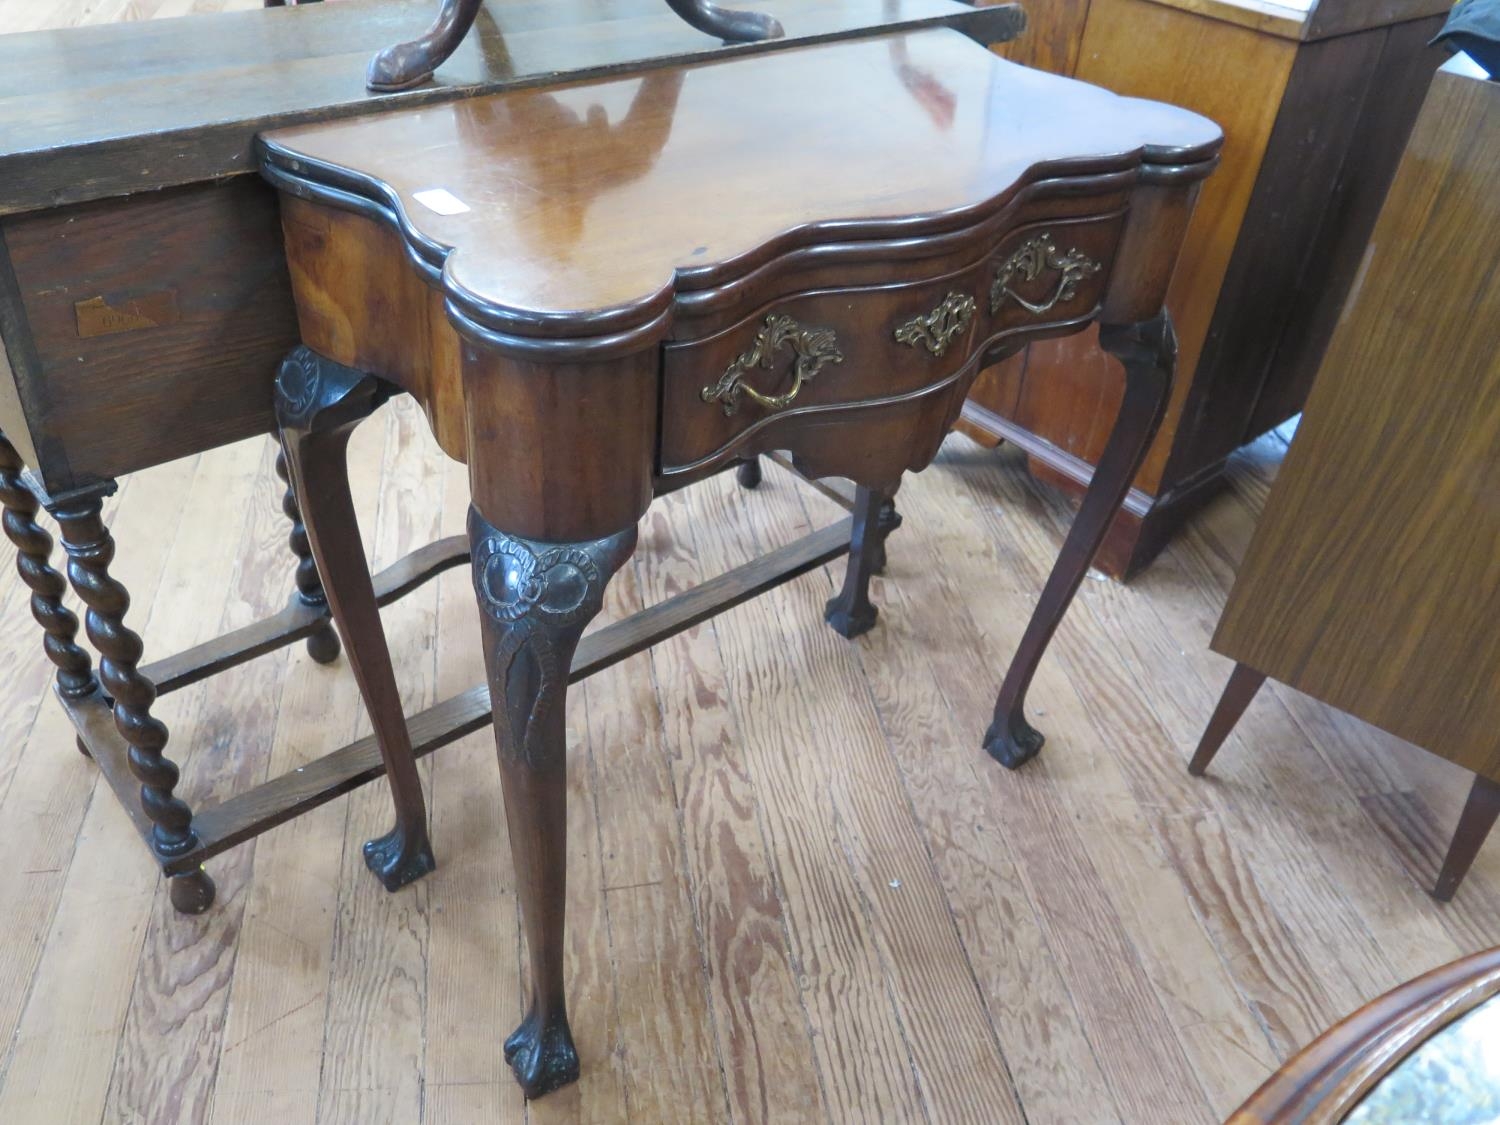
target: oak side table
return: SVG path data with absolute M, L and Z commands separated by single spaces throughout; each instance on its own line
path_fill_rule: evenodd
M 1025 689 L 1156 427 L 1170 388 L 1175 341 L 1162 301 L 1199 182 L 1215 167 L 1221 134 L 1206 118 L 1006 63 L 958 33 L 931 31 L 808 48 L 266 133 L 258 145 L 262 173 L 281 193 L 283 232 L 302 338 L 278 377 L 277 409 L 286 455 L 329 602 L 370 711 L 396 799 L 396 828 L 366 846 L 368 864 L 393 889 L 432 867 L 420 789 L 349 497 L 344 448 L 350 429 L 386 397 L 403 390 L 421 401 L 440 446 L 469 467 L 471 551 L 511 844 L 531 964 L 531 1008 L 504 1050 L 525 1092 L 536 1097 L 578 1076 L 562 985 L 566 799 L 563 707 L 568 683 L 590 669 L 579 642 L 653 497 L 766 451 L 786 451 L 804 475 L 853 480 L 853 520 L 791 547 L 772 573 L 701 600 L 695 621 L 819 559 L 851 554 L 844 589 L 828 606 L 828 623 L 851 638 L 875 623 L 866 585 L 888 525 L 879 515 L 906 473 L 927 466 L 951 426 L 978 367 L 1042 337 L 1102 324 L 1101 339 L 1125 366 L 1126 392 L 1113 439 L 1002 686 L 986 748 L 1012 768 L 1037 753 L 1043 738 L 1024 720 Z M 643 648 L 653 624 L 625 625 Z
M 1442 901 L 1451 898 L 1500 813 L 1500 554 L 1500 354 L 1495 345 L 1500 303 L 1500 86 L 1461 54 L 1437 73 L 1373 235 L 1357 289 L 1343 313 L 1299 428 L 1244 559 L 1211 646 L 1238 663 L 1189 767 L 1200 775 L 1268 676 L 1475 772 L 1474 787 L 1432 894 Z

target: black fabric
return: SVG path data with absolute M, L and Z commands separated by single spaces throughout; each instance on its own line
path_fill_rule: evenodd
M 1500 78 L 1500 0 L 1460 0 L 1434 42 L 1442 42 L 1452 50 L 1466 52 L 1489 73 L 1492 79 Z

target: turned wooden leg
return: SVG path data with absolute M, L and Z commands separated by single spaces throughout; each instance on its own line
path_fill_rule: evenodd
M 472 26 L 482 5 L 482 0 L 442 0 L 438 15 L 427 31 L 416 39 L 383 49 L 372 58 L 367 71 L 367 88 L 373 91 L 392 91 L 405 89 L 425 82 L 456 50 Z
M 1188 767 L 1188 772 L 1194 776 L 1202 776 L 1219 749 L 1265 681 L 1265 675 L 1244 664 L 1237 664 L 1213 713 Z
M 282 502 L 283 511 L 292 524 L 287 541 L 297 561 L 295 580 L 298 598 L 303 604 L 321 609 L 328 604 L 310 547 L 306 530 L 288 472 L 284 450 L 278 452 L 275 464 L 275 472 L 286 485 Z M 317 663 L 328 664 L 336 660 L 341 650 L 337 631 L 326 621 L 307 638 L 306 645 L 309 654 Z
M 276 411 L 288 467 L 318 573 L 372 723 L 394 801 L 396 824 L 390 832 L 363 845 L 366 864 L 391 892 L 432 871 L 435 866 L 426 823 L 425 802 L 368 566 L 365 558 L 347 474 L 347 443 L 355 427 L 391 395 L 392 387 L 376 378 L 327 360 L 300 346 L 283 362 L 276 384 Z
M 745 489 L 752 490 L 758 488 L 762 481 L 762 468 L 758 456 L 752 456 L 738 464 L 735 471 L 738 484 Z
M 1450 901 L 1469 870 L 1479 851 L 1500 815 L 1500 784 L 1477 774 L 1440 874 L 1432 892 L 1434 898 L 1445 902 Z
M 1118 416 L 1088 489 L 1000 689 L 993 720 L 983 740 L 987 752 L 1007 767 L 1015 769 L 1039 753 L 1045 738 L 1025 720 L 1025 698 L 1040 661 L 1127 492 L 1155 434 L 1168 401 L 1176 360 L 1176 337 L 1166 310 L 1151 320 L 1127 326 L 1102 325 L 1099 338 L 1103 348 L 1121 360 L 1125 369 L 1125 392 Z
M 534 1098 L 578 1079 L 579 1064 L 567 1017 L 563 979 L 567 798 L 564 710 L 571 659 L 584 628 L 600 609 L 606 584 L 635 548 L 635 527 L 607 538 L 575 544 L 541 543 L 505 535 L 471 506 L 469 520 L 473 579 L 478 603 L 512 856 L 530 961 L 531 998 L 525 1020 L 505 1042 L 504 1053 L 527 1097 Z
M 79 622 L 75 614 L 60 603 L 67 586 L 64 576 L 50 565 L 54 540 L 36 520 L 40 502 L 22 478 L 22 460 L 13 445 L 0 433 L 0 503 L 3 507 L 3 530 L 17 550 L 16 570 L 31 592 L 30 606 L 33 617 L 44 632 L 44 650 L 56 669 L 56 688 L 63 697 L 76 699 L 90 694 L 99 688 L 88 652 L 76 643 Z M 87 752 L 80 740 L 79 749 Z
M 883 568 L 885 560 L 884 539 L 901 523 L 890 498 L 879 492 L 859 486 L 853 508 L 853 531 L 843 586 L 839 594 L 825 605 L 825 619 L 836 632 L 851 639 L 872 629 L 878 616 L 877 608 L 869 601 L 868 591 L 871 576 Z M 889 516 L 884 517 L 889 506 Z
M 48 508 L 59 525 L 68 560 L 67 573 L 72 586 L 86 606 L 85 631 L 99 654 L 98 676 L 104 692 L 113 700 L 114 724 L 128 746 L 128 762 L 133 775 L 141 783 L 140 804 L 153 826 L 151 844 L 159 860 L 180 857 L 198 846 L 189 806 L 173 793 L 180 777 L 177 765 L 164 755 L 169 731 L 151 712 L 157 689 L 138 669 L 143 650 L 141 638 L 123 623 L 130 602 L 127 589 L 108 573 L 116 545 L 101 519 L 102 495 L 73 496 Z M 214 885 L 202 868 L 168 879 L 172 903 L 182 913 L 201 913 L 214 899 Z

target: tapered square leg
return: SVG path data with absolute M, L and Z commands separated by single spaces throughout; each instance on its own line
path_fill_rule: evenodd
M 1500 784 L 1479 774 L 1475 779 L 1442 869 L 1432 892 L 1434 898 L 1444 902 L 1450 901 L 1469 870 L 1500 815 Z
M 1244 664 L 1237 664 L 1208 724 L 1188 767 L 1188 772 L 1194 776 L 1202 776 L 1210 763 L 1266 679 L 1265 675 Z

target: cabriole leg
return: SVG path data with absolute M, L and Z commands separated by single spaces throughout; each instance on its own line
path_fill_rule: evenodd
M 297 561 L 295 580 L 298 598 L 303 604 L 320 609 L 326 607 L 327 601 L 309 543 L 306 530 L 288 472 L 284 450 L 279 450 L 275 464 L 275 472 L 286 485 L 282 501 L 283 512 L 292 524 L 287 541 Z M 307 651 L 313 660 L 322 664 L 332 663 L 340 654 L 340 644 L 337 633 L 330 623 L 325 622 L 308 637 L 306 643 Z
M 0 433 L 0 503 L 3 507 L 3 531 L 17 549 L 16 570 L 31 592 L 30 605 L 33 617 L 44 631 L 44 651 L 55 667 L 57 691 L 66 698 L 75 699 L 91 694 L 98 686 L 89 654 L 76 643 L 79 622 L 75 614 L 61 604 L 66 587 L 65 577 L 51 566 L 52 537 L 36 520 L 40 502 L 22 478 L 22 460 L 12 444 Z
M 68 557 L 67 572 L 71 584 L 87 608 L 84 628 L 100 656 L 98 675 L 104 691 L 112 699 L 115 726 L 127 744 L 129 768 L 141 785 L 140 804 L 153 825 L 151 845 L 158 857 L 165 860 L 181 856 L 198 846 L 190 807 L 173 793 L 180 777 L 177 765 L 164 755 L 169 733 L 165 725 L 150 713 L 157 692 L 153 683 L 137 670 L 143 649 L 141 638 L 123 623 L 130 601 L 127 589 L 108 573 L 116 547 L 101 518 L 101 495 L 66 499 L 48 508 L 57 521 Z M 172 903 L 182 913 L 200 913 L 211 905 L 215 894 L 212 880 L 200 869 L 168 880 Z
M 883 569 L 885 561 L 884 540 L 900 523 L 891 498 L 878 491 L 858 486 L 852 513 L 854 522 L 844 584 L 839 594 L 825 605 L 825 619 L 834 630 L 848 639 L 859 636 L 873 628 L 878 616 L 878 609 L 869 601 L 868 590 L 871 576 Z
M 1100 345 L 1121 361 L 1125 369 L 1125 393 L 1117 418 L 1098 466 L 1000 689 L 992 722 L 983 740 L 986 751 L 1007 767 L 1015 769 L 1039 753 L 1045 739 L 1025 718 L 1025 697 L 1041 659 L 1122 502 L 1149 447 L 1166 407 L 1175 367 L 1176 337 L 1165 309 L 1156 318 L 1138 324 L 1101 326 Z
M 505 1042 L 504 1053 L 528 1099 L 537 1097 L 577 1079 L 580 1068 L 567 1017 L 563 979 L 567 798 L 564 710 L 571 659 L 584 628 L 600 609 L 606 584 L 635 548 L 635 527 L 607 538 L 575 544 L 541 543 L 505 535 L 470 507 L 469 536 L 511 848 L 530 961 L 531 996 L 525 1020 Z
M 395 891 L 435 868 L 427 827 L 424 798 L 350 491 L 347 468 L 347 445 L 354 428 L 390 396 L 391 387 L 376 378 L 325 359 L 301 346 L 284 361 L 276 384 L 276 411 L 289 472 L 305 522 L 309 543 L 334 620 L 338 626 L 379 746 L 395 806 L 396 823 L 392 831 L 363 845 L 366 864 L 389 891 Z

